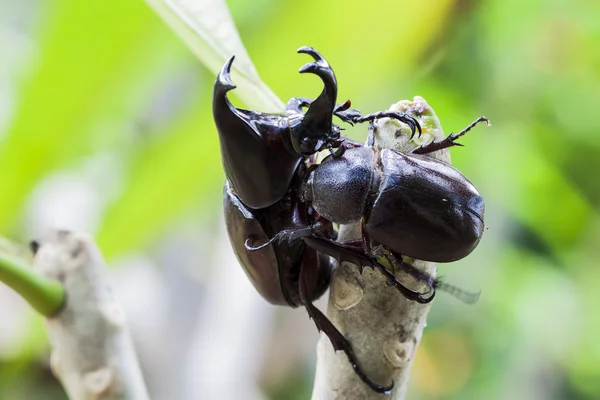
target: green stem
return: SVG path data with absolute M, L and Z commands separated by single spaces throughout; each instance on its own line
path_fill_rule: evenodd
M 65 297 L 65 291 L 62 285 L 58 282 L 45 277 L 30 268 L 32 267 L 24 260 L 0 250 L 0 281 L 10 287 L 18 293 L 37 311 L 45 316 L 51 316 L 57 313 L 63 304 Z

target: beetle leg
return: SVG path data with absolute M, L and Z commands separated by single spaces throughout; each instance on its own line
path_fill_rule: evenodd
M 349 342 L 328 318 L 316 307 L 312 303 L 312 295 L 307 288 L 307 282 L 311 278 L 307 276 L 310 272 L 303 265 L 301 268 L 299 281 L 300 297 L 310 317 L 314 322 L 318 330 L 324 332 L 330 340 L 335 351 L 344 351 L 354 371 L 361 380 L 373 390 L 379 393 L 389 394 L 394 386 L 394 381 L 388 386 L 383 386 L 376 383 L 370 379 L 358 364 L 357 359 Z
M 374 122 L 375 121 L 371 121 L 369 125 L 367 142 L 367 146 L 369 147 L 373 147 L 374 145 L 374 138 L 376 130 L 376 126 Z
M 386 259 L 393 270 L 391 271 L 387 268 L 382 263 L 377 261 L 375 265 L 388 280 L 388 284 L 395 286 L 407 299 L 415 301 L 421 304 L 425 304 L 431 302 L 435 296 L 435 290 L 433 285 L 429 285 L 431 289 L 424 293 L 417 292 L 410 289 L 403 285 L 396 277 L 396 267 L 400 265 L 403 269 L 409 264 L 403 263 L 401 256 L 396 257 L 392 251 L 385 250 L 384 246 L 377 246 L 374 250 L 371 244 L 372 242 L 367 232 L 364 228 L 364 219 L 361 219 L 360 229 L 364 248 L 366 253 L 370 255 L 377 260 L 382 257 Z M 421 272 L 412 266 L 409 267 L 419 272 Z M 433 289 L 433 293 L 429 296 L 424 296 L 432 292 Z M 428 276 L 427 274 L 422 273 L 423 275 Z M 433 277 L 429 279 L 433 281 Z
M 408 299 L 423 304 L 428 303 L 434 299 L 435 292 L 429 296 L 425 296 L 430 292 L 424 293 L 414 291 L 406 287 L 382 264 L 365 253 L 362 249 L 328 239 L 314 236 L 303 237 L 303 239 L 311 248 L 335 258 L 340 263 L 346 261 L 358 266 L 361 273 L 365 266 L 376 268 L 385 276 L 389 283 L 402 293 Z
M 337 242 L 333 240 L 316 236 L 308 236 L 303 239 L 307 245 L 314 249 L 335 259 L 340 264 L 345 261 L 358 266 L 360 272 L 362 272 L 365 266 L 375 268 L 372 261 L 364 252 L 360 247 L 356 247 L 355 243 L 349 244 Z
M 441 277 L 435 278 L 410 264 L 403 261 L 401 255 L 395 253 L 390 250 L 389 255 L 393 264 L 391 265 L 400 265 L 402 270 L 421 282 L 426 284 L 435 291 L 438 290 L 445 292 L 465 303 L 472 304 L 477 302 L 481 292 L 472 292 L 466 291 L 454 285 L 444 282 Z
M 348 100 L 344 103 L 335 106 L 334 115 L 340 119 L 344 122 L 349 124 L 353 126 L 354 124 L 354 120 L 361 117 L 359 110 L 349 108 L 351 104 L 350 100 Z
M 396 119 L 406 124 L 410 127 L 412 133 L 411 138 L 412 139 L 418 130 L 418 135 L 420 136 L 422 132 L 421 127 L 418 121 L 413 117 L 407 114 L 402 112 L 392 111 L 381 111 L 375 113 L 364 115 L 366 116 L 360 116 L 353 119 L 354 124 L 355 123 L 371 122 L 373 121 L 384 118 Z
M 432 141 L 426 144 L 420 146 L 412 150 L 410 153 L 415 154 L 427 154 L 435 151 L 454 146 L 463 146 L 462 144 L 455 142 L 458 138 L 464 135 L 468 132 L 478 124 L 482 122 L 486 122 L 488 126 L 492 126 L 489 121 L 485 116 L 481 116 L 461 131 L 457 133 L 451 133 L 443 139 L 437 142 L 436 141 Z
M 313 225 L 309 227 L 304 228 L 300 228 L 284 229 L 277 233 L 270 239 L 266 242 L 261 245 L 254 247 L 249 244 L 252 238 L 247 238 L 244 244 L 245 248 L 249 251 L 255 251 L 260 250 L 266 247 L 274 242 L 282 242 L 286 240 L 290 242 L 300 239 L 307 236 L 313 235 L 315 229 L 319 230 L 322 226 L 322 224 L 318 222 Z
M 395 274 L 378 261 L 375 265 L 380 272 L 387 278 L 388 282 L 401 292 L 403 296 L 410 300 L 415 301 L 421 304 L 426 304 L 430 302 L 434 299 L 435 295 L 435 289 L 429 291 L 425 293 L 421 293 L 408 288 L 401 283 L 397 278 Z M 392 261 L 387 257 L 386 257 L 390 263 L 390 264 L 394 265 Z M 432 293 L 429 295 L 427 294 Z
M 434 283 L 434 288 L 445 292 L 456 298 L 461 301 L 468 304 L 473 304 L 477 302 L 481 293 L 482 292 L 469 292 L 462 289 L 456 286 L 443 282 L 441 278 L 437 278 Z
M 330 153 L 333 158 L 340 158 L 345 152 L 346 148 L 343 144 L 343 143 L 339 146 L 337 150 L 333 151 L 333 146 L 330 142 L 329 144 L 328 142 L 327 147 Z

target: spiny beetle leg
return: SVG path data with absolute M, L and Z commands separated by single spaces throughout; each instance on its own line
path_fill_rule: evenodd
M 401 255 L 390 251 L 390 255 L 395 265 L 400 265 L 403 271 L 409 274 L 422 283 L 425 283 L 435 291 L 439 290 L 447 293 L 461 301 L 468 304 L 473 304 L 477 302 L 481 292 L 470 292 L 451 284 L 444 282 L 441 277 L 435 278 L 428 274 L 420 270 L 409 263 L 403 262 Z M 401 260 L 398 262 L 394 262 L 394 260 Z
M 364 253 L 361 249 L 347 244 L 336 242 L 330 239 L 314 236 L 304 237 L 303 239 L 307 245 L 316 250 L 332 257 L 337 260 L 339 264 L 345 261 L 358 266 L 360 272 L 362 272 L 365 266 L 375 268 L 372 261 Z
M 260 250 L 266 247 L 274 242 L 282 242 L 287 240 L 288 243 L 298 240 L 304 237 L 314 235 L 316 229 L 318 231 L 323 225 L 318 222 L 313 225 L 309 227 L 303 228 L 298 228 L 286 229 L 282 230 L 276 234 L 270 239 L 266 242 L 256 247 L 250 244 L 252 238 L 247 238 L 244 244 L 245 248 L 249 251 L 255 251 Z
M 482 292 L 470 292 L 462 289 L 454 285 L 443 282 L 441 278 L 435 280 L 434 288 L 437 290 L 440 290 L 447 293 L 461 301 L 468 304 L 473 304 L 477 302 L 481 293 Z
M 464 146 L 461 144 L 456 142 L 457 139 L 464 135 L 468 132 L 478 124 L 485 121 L 488 126 L 491 125 L 489 120 L 485 117 L 481 116 L 461 131 L 457 133 L 451 133 L 439 142 L 433 141 L 426 144 L 420 146 L 416 148 L 411 151 L 412 154 L 427 154 L 435 151 L 454 146 Z
M 373 121 L 384 118 L 396 119 L 406 124 L 410 127 L 412 133 L 411 138 L 412 139 L 418 130 L 419 137 L 422 132 L 421 127 L 418 121 L 413 117 L 407 114 L 402 112 L 390 111 L 381 111 L 352 119 L 354 123 L 372 122 Z
M 334 115 L 340 119 L 344 122 L 349 124 L 353 126 L 356 119 L 361 117 L 359 110 L 354 109 L 350 109 L 351 103 L 349 99 L 344 103 L 338 104 L 334 110 Z
M 414 301 L 421 304 L 426 304 L 430 302 L 434 299 L 435 295 L 435 288 L 425 293 L 421 293 L 416 291 L 411 290 L 398 281 L 395 275 L 390 271 L 382 264 L 376 261 L 375 265 L 378 269 L 387 279 L 389 283 L 402 293 L 403 296 L 409 300 Z M 389 257 L 387 261 L 391 261 Z M 428 296 L 425 296 L 430 293 L 432 293 Z
M 367 146 L 369 147 L 373 147 L 374 145 L 374 140 L 376 128 L 374 121 L 371 121 L 369 125 L 367 142 Z
M 311 279 L 307 275 L 306 268 L 302 267 L 300 274 L 300 296 L 309 315 L 314 322 L 318 330 L 324 332 L 330 340 L 334 349 L 337 351 L 341 350 L 345 353 L 354 371 L 359 378 L 373 390 L 379 393 L 389 394 L 394 386 L 394 381 L 388 386 L 383 386 L 378 384 L 371 380 L 358 364 L 357 359 L 348 340 L 343 335 L 323 313 L 316 307 L 312 303 L 312 297 L 307 288 L 307 281 Z
M 362 274 L 364 266 L 378 269 L 394 287 L 402 293 L 408 300 L 415 301 L 421 304 L 426 304 L 433 300 L 435 295 L 435 291 L 429 296 L 424 296 L 431 292 L 423 293 L 412 290 L 406 287 L 382 264 L 365 254 L 363 249 L 359 249 L 355 247 L 328 239 L 314 236 L 302 238 L 309 246 L 316 250 L 335 258 L 340 263 L 345 261 L 357 265 Z

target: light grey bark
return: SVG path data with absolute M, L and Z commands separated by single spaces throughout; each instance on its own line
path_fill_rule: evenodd
M 42 243 L 33 261 L 34 268 L 43 274 L 61 282 L 67 292 L 65 305 L 56 316 L 47 319 L 47 328 L 52 349 L 51 358 L 51 368 L 62 384 L 71 400 L 93 400 L 118 399 L 147 400 L 148 396 L 127 326 L 124 312 L 114 298 L 105 275 L 106 265 L 99 250 L 91 238 L 83 234 L 61 231 L 54 231 L 49 239 Z
M 361 276 L 356 265 L 344 263 L 333 272 L 327 315 L 351 343 L 360 365 L 371 379 L 382 385 L 388 385 L 393 378 L 395 385 L 390 395 L 376 393 L 361 381 L 354 372 L 343 352 L 335 352 L 327 336 L 322 333 L 317 348 L 317 368 L 312 400 L 346 399 L 388 399 L 399 400 L 405 398 L 410 373 L 431 304 L 425 305 L 406 300 L 395 288 L 389 286 L 381 273 L 366 268 Z M 410 131 L 407 126 L 393 120 L 384 119 L 377 122 L 375 132 L 375 145 L 382 148 L 394 149 L 405 152 L 434 138 L 438 140 L 444 137 L 438 118 L 423 98 L 415 97 L 413 101 L 405 100 L 393 105 L 390 110 L 407 112 L 417 118 L 423 129 L 423 135 L 410 141 Z M 361 237 L 358 225 L 350 225 L 340 228 L 340 241 Z M 436 264 L 417 260 L 407 260 L 416 267 L 434 277 L 436 273 Z M 450 163 L 450 152 L 445 148 L 430 155 Z M 410 282 L 412 278 L 398 270 L 397 276 L 401 282 Z M 427 289 L 417 283 L 413 288 Z

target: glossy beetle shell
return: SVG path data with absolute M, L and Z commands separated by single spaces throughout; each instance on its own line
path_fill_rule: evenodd
M 378 193 L 372 205 L 365 227 L 373 241 L 389 247 L 404 255 L 422 260 L 438 262 L 451 262 L 465 257 L 472 252 L 479 242 L 484 230 L 484 202 L 477 190 L 459 171 L 447 164 L 427 156 L 409 155 L 390 150 L 382 150 L 381 159 L 383 172 Z M 393 223 L 389 222 L 392 215 Z
M 372 241 L 400 254 L 427 261 L 450 262 L 466 257 L 477 245 L 483 232 L 484 201 L 475 188 L 458 170 L 447 164 L 426 156 L 405 154 L 391 150 L 378 150 L 366 147 L 347 150 L 341 158 L 328 157 L 315 169 L 309 189 L 314 208 L 326 218 L 336 223 L 357 222 L 362 215 L 364 229 Z M 365 174 L 368 169 L 372 174 Z
M 260 210 L 252 210 L 245 207 L 228 184 L 226 183 L 224 197 L 225 219 L 229 238 L 237 258 L 252 283 L 261 296 L 272 304 L 296 307 L 302 305 L 299 292 L 299 268 L 308 268 L 311 272 L 307 287 L 314 299 L 320 297 L 329 285 L 332 263 L 328 256 L 320 254 L 310 248 L 301 239 L 273 243 L 258 250 L 248 250 L 245 245 L 247 239 L 253 247 L 267 242 L 276 233 L 287 227 L 307 228 L 304 203 L 282 201 L 269 208 Z M 333 228 L 324 226 L 324 232 Z
M 229 79 L 229 69 L 232 58 L 216 80 L 213 96 L 213 114 L 220 140 L 222 163 L 228 180 L 238 196 L 246 206 L 256 209 L 268 207 L 281 199 L 288 191 L 295 172 L 303 157 L 292 149 L 289 139 L 290 121 L 284 115 L 267 114 L 238 109 L 229 102 L 226 93 L 235 87 Z

